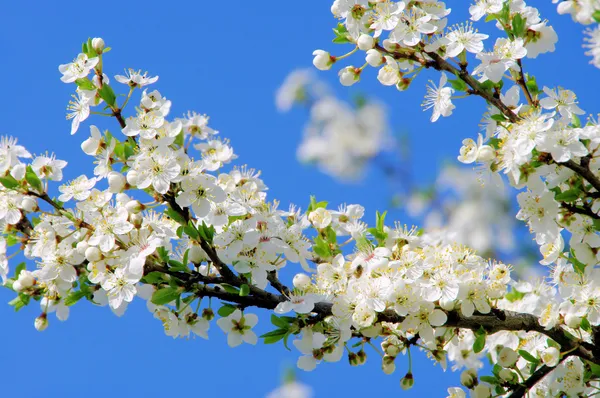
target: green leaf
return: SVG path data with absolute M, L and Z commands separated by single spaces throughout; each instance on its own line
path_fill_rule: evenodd
M 339 44 L 350 43 L 350 41 L 348 38 L 348 32 L 345 26 L 345 25 L 340 23 L 336 28 L 332 28 L 335 35 L 335 37 L 332 41 L 335 43 Z
M 498 379 L 496 377 L 492 376 L 481 376 L 480 379 L 482 381 L 491 384 L 498 384 L 500 383 Z
M 151 284 L 153 285 L 163 281 L 163 274 L 160 272 L 150 272 L 150 273 L 144 276 L 143 278 L 143 282 L 147 284 Z
M 198 231 L 194 226 L 192 222 L 193 221 L 189 221 L 188 225 L 184 226 L 184 231 L 187 235 L 196 240 L 200 237 L 198 236 L 200 236 Z
M 506 121 L 506 117 L 504 115 L 500 114 L 494 114 L 490 116 L 491 119 L 497 122 L 504 122 Z
M 519 350 L 518 352 L 520 356 L 524 358 L 526 360 L 531 363 L 538 364 L 540 361 L 535 357 L 528 352 L 524 350 Z
M 22 262 L 16 267 L 15 272 L 15 279 L 19 279 L 18 278 L 20 274 L 23 270 L 26 270 L 26 263 L 24 262 Z
M 592 328 L 587 317 L 583 317 L 585 318 L 582 318 L 581 324 L 580 326 L 584 331 L 592 333 Z
M 172 302 L 177 300 L 180 296 L 181 292 L 180 290 L 172 287 L 168 287 L 157 290 L 152 294 L 151 302 L 157 305 L 165 305 Z
M 559 202 L 573 202 L 575 201 L 581 196 L 582 192 L 581 190 L 577 188 L 573 188 L 561 193 L 555 195 L 555 200 Z
M 43 193 L 43 189 L 42 182 L 34 171 L 31 166 L 27 166 L 26 176 L 26 180 L 30 186 L 40 193 Z
M 561 348 L 561 346 L 553 340 L 549 338 L 548 338 L 546 342 L 547 342 L 548 347 L 552 347 L 556 348 L 560 350 Z
M 96 90 L 97 87 L 95 86 L 89 78 L 85 77 L 86 78 L 81 78 L 76 80 L 75 82 L 80 89 L 85 90 L 90 90 L 88 91 Z
M 176 137 L 174 141 L 174 144 L 180 147 L 183 147 L 184 143 L 184 131 L 182 130 Z
M 15 312 L 17 312 L 22 308 L 27 305 L 22 299 L 20 295 L 16 297 L 8 303 L 9 305 L 14 307 Z
M 236 307 L 232 305 L 228 304 L 223 304 L 223 306 L 216 312 L 222 317 L 226 317 L 232 314 L 236 309 Z
M 281 329 L 288 329 L 289 327 L 289 323 L 282 316 L 282 318 L 275 316 L 277 315 L 272 314 L 270 320 L 271 318 L 271 323 Z
M 267 344 L 273 344 L 283 339 L 290 332 L 286 329 L 278 329 L 273 331 L 272 331 L 262 335 L 263 336 L 259 336 L 264 339 L 264 343 Z
M 528 74 L 526 76 L 526 85 L 528 89 L 532 95 L 538 95 L 541 91 L 538 86 L 536 80 L 535 76 L 532 76 Z
M 225 283 L 219 285 L 226 291 L 226 292 L 231 294 L 235 294 L 239 295 L 240 291 L 240 290 L 233 286 Z
M 98 92 L 100 96 L 111 108 L 115 106 L 116 96 L 113 90 L 110 85 L 105 83 L 102 87 Z
M 20 242 L 20 239 L 17 237 L 11 234 L 10 234 L 6 236 L 6 245 L 10 247 Z
M 457 91 L 463 91 L 461 92 L 467 91 L 468 87 L 468 86 L 462 79 L 458 78 L 459 79 L 449 80 L 448 80 L 450 83 L 453 89 L 454 89 Z
M 518 37 L 522 37 L 525 35 L 526 31 L 526 19 L 523 18 L 520 13 L 516 13 L 512 21 L 512 30 L 514 35 Z
M 6 176 L 2 177 L 0 177 L 0 182 L 5 188 L 9 189 L 13 189 L 19 186 L 20 184 L 12 175 L 8 174 Z
M 243 284 L 240 289 L 239 291 L 239 295 L 242 296 L 248 296 L 250 292 L 250 289 L 248 285 L 247 284 Z
M 64 304 L 67 306 L 71 306 L 75 304 L 82 298 L 86 296 L 86 295 L 83 291 L 79 290 L 71 293 L 64 299 Z
M 592 15 L 592 17 L 596 22 L 600 23 L 600 10 L 595 11 Z
M 474 342 L 473 346 L 473 350 L 476 354 L 480 352 L 484 349 L 486 341 L 486 335 L 485 331 L 482 332 L 480 331 L 484 329 L 481 329 L 477 332 L 477 336 Z

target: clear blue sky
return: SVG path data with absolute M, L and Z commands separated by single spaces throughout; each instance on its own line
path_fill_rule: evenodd
M 284 206 L 291 202 L 305 206 L 311 193 L 333 204 L 362 203 L 371 214 L 386 207 L 392 192 L 375 169 L 362 184 L 340 185 L 330 178 L 298 164 L 294 156 L 306 115 L 303 111 L 285 115 L 277 114 L 273 98 L 275 90 L 290 70 L 311 65 L 311 52 L 318 47 L 340 53 L 347 49 L 331 44 L 333 21 L 328 0 L 247 2 L 238 0 L 170 2 L 148 1 L 137 4 L 120 1 L 84 2 L 5 2 L 0 33 L 1 134 L 15 135 L 33 153 L 52 151 L 69 162 L 65 178 L 72 178 L 85 171 L 90 176 L 92 167 L 78 146 L 88 133 L 89 120 L 74 137 L 69 135 L 70 123 L 65 120 L 65 107 L 75 86 L 62 84 L 57 66 L 74 58 L 87 37 L 101 36 L 113 50 L 104 59 L 110 78 L 126 67 L 140 68 L 161 76 L 156 88 L 173 102 L 172 115 L 178 116 L 189 110 L 210 114 L 213 127 L 231 140 L 241 162 L 262 170 L 272 198 L 278 198 Z M 280 346 L 247 346 L 229 350 L 217 325 L 212 324 L 211 340 L 174 340 L 164 335 L 161 326 L 138 299 L 123 318 L 116 318 L 109 310 L 85 304 L 75 306 L 67 323 L 60 323 L 51 315 L 51 327 L 43 333 L 36 332 L 32 323 L 39 309 L 34 305 L 16 314 L 8 306 L 0 306 L 2 352 L 0 363 L 5 378 L 1 395 L 27 398 L 48 397 L 162 396 L 185 397 L 261 397 L 278 385 L 285 366 L 294 364 L 299 352 L 289 352 Z M 478 120 L 483 106 L 476 98 L 459 101 L 453 117 L 429 124 L 429 114 L 420 110 L 426 77 L 438 81 L 438 76 L 422 75 L 408 93 L 378 85 L 373 69 L 364 74 L 364 82 L 348 90 L 338 85 L 336 72 L 320 73 L 345 97 L 359 92 L 379 97 L 388 103 L 394 126 L 412 135 L 415 165 L 420 181 L 431 182 L 440 164 L 455 157 L 463 137 L 476 137 Z M 589 66 L 581 48 L 581 26 L 574 25 L 567 16 L 558 16 L 550 1 L 535 1 L 560 35 L 557 53 L 525 63 L 542 84 L 557 85 L 568 75 L 568 87 L 579 95 L 583 110 L 591 111 L 597 102 L 598 71 Z M 352 369 L 345 360 L 336 364 L 323 364 L 311 373 L 298 372 L 301 380 L 314 388 L 318 397 L 332 396 L 400 395 L 399 381 L 407 366 L 400 360 L 395 375 L 383 375 L 377 355 L 372 351 L 366 366 Z M 457 374 L 445 373 L 417 354 L 416 387 L 404 396 L 443 396 L 448 386 L 458 384 Z M 92 119 L 92 123 L 116 130 L 113 121 Z M 466 10 L 459 10 L 457 1 L 453 22 L 466 18 Z M 0 302 L 8 302 L 13 296 L 6 290 L 0 290 Z M 262 333 L 269 327 L 264 321 L 258 328 Z M 397 210 L 392 217 L 400 219 L 403 215 Z

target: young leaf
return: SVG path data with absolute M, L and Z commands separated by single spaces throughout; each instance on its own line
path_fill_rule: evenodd
M 223 304 L 223 306 L 216 312 L 222 317 L 226 317 L 232 314 L 236 309 L 236 307 L 232 305 L 228 304 Z
M 177 300 L 181 293 L 178 289 L 171 287 L 167 287 L 158 290 L 153 293 L 151 300 L 151 302 L 157 305 L 165 305 Z
M 27 166 L 26 175 L 26 180 L 30 186 L 40 193 L 43 193 L 43 186 L 41 181 L 37 175 L 31 167 L 32 166 Z
M 110 86 L 111 85 L 104 83 L 102 87 L 98 92 L 100 96 L 111 108 L 115 106 L 116 96 L 113 90 Z

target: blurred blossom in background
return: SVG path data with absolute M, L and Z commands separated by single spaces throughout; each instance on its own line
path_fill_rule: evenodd
M 352 104 L 335 97 L 325 83 L 317 79 L 311 70 L 296 70 L 288 76 L 278 91 L 276 97 L 276 105 L 281 112 L 289 111 L 294 105 L 300 105 L 309 109 L 309 120 L 304 130 L 303 139 L 297 150 L 298 159 L 302 162 L 314 164 L 323 172 L 341 180 L 357 180 L 364 176 L 365 169 L 369 162 L 387 148 L 395 145 L 390 133 L 386 109 L 381 103 L 359 98 Z

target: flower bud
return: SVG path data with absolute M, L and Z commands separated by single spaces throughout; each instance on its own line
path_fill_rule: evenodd
M 143 218 L 141 214 L 140 213 L 136 213 L 134 214 L 130 214 L 129 216 L 129 220 L 134 226 L 134 227 L 138 229 L 141 228 L 141 227 L 143 223 Z
M 199 264 L 200 263 L 207 258 L 206 254 L 202 248 L 200 246 L 196 245 L 192 245 L 189 249 L 188 258 L 189 261 L 195 264 Z
M 348 359 L 351 366 L 358 366 L 359 363 L 358 362 L 359 360 L 357 354 L 350 352 L 348 355 Z
M 477 155 L 477 161 L 482 162 L 489 162 L 496 158 L 496 151 L 491 146 L 487 145 L 482 145 L 479 149 Z
M 414 378 L 412 374 L 413 373 L 408 372 L 401 380 L 400 383 L 401 387 L 403 390 L 407 390 L 413 387 L 414 383 Z
M 373 48 L 375 44 L 375 40 L 371 35 L 365 34 L 361 34 L 358 39 L 357 42 L 358 48 L 363 51 L 367 51 Z
M 366 56 L 366 61 L 369 65 L 373 67 L 377 67 L 381 65 L 385 62 L 385 59 L 381 53 L 374 49 L 372 49 L 367 51 Z
M 93 38 L 92 41 L 92 48 L 99 54 L 101 54 L 105 47 L 105 43 L 103 39 L 101 38 Z
M 213 320 L 215 316 L 214 311 L 210 308 L 204 308 L 202 312 L 202 318 L 208 321 L 212 321 Z
M 356 68 L 353 66 L 349 66 L 342 69 L 339 73 L 340 83 L 345 86 L 352 86 L 360 80 L 360 75 L 362 71 L 360 68 Z
M 387 355 L 394 357 L 396 357 L 400 352 L 401 351 L 399 347 L 393 344 L 390 344 L 386 346 L 384 350 Z
M 96 247 L 92 246 L 86 249 L 85 254 L 86 259 L 90 262 L 97 262 L 101 260 L 102 258 L 102 254 L 100 250 Z
M 551 367 L 555 367 L 559 363 L 560 357 L 560 352 L 557 348 L 553 347 L 549 347 L 547 348 L 541 352 L 540 357 L 542 361 L 546 366 Z
M 123 190 L 127 181 L 126 179 L 121 173 L 113 171 L 108 174 L 109 191 L 114 194 L 119 193 Z
M 141 212 L 144 208 L 144 207 L 139 201 L 135 200 L 130 200 L 125 206 L 125 207 L 130 214 L 137 214 Z
M 361 349 L 361 350 L 357 352 L 358 362 L 359 365 L 361 365 L 365 364 L 367 359 L 367 355 L 365 351 Z
M 491 398 L 491 391 L 489 386 L 483 384 L 479 384 L 473 391 L 471 395 L 472 398 Z
M 24 290 L 24 289 L 20 282 L 17 279 L 12 285 L 12 289 L 16 292 L 20 292 Z
M 575 329 L 579 328 L 583 319 L 579 316 L 575 315 L 576 314 L 567 313 L 564 318 L 565 324 L 569 327 Z
M 89 246 L 89 243 L 86 241 L 81 241 L 77 243 L 76 248 L 77 253 L 84 255 Z
M 498 376 L 503 380 L 509 382 L 517 381 L 517 377 L 516 373 L 508 369 L 503 368 L 499 371 Z
M 22 199 L 21 203 L 21 207 L 24 211 L 29 212 L 34 212 L 38 210 L 37 200 L 30 196 L 26 196 Z
M 309 276 L 305 274 L 301 273 L 294 275 L 293 282 L 293 286 L 298 289 L 302 290 L 306 290 L 311 284 L 311 280 Z
M 519 358 L 519 355 L 512 349 L 508 347 L 503 347 L 500 351 L 498 355 L 498 364 L 501 366 L 506 368 L 511 367 L 516 363 Z
M 134 170 L 130 170 L 127 174 L 127 183 L 128 183 L 133 186 L 137 186 L 138 174 L 138 172 Z
M 477 371 L 474 369 L 468 369 L 464 371 L 463 371 L 460 376 L 460 380 L 461 384 L 465 386 L 466 388 L 471 389 L 478 384 Z
M 18 290 L 21 291 L 27 289 L 31 287 L 35 284 L 35 279 L 32 272 L 26 270 L 22 270 L 19 274 L 19 276 L 17 280 L 13 285 L 13 289 L 17 290 L 14 285 L 18 282 L 22 290 Z
M 46 313 L 43 313 L 35 319 L 34 323 L 35 329 L 41 332 L 45 330 L 48 326 L 48 322 Z
M 395 362 L 395 358 L 390 356 L 384 356 L 383 360 L 382 361 L 382 369 L 385 374 L 389 375 L 393 373 L 395 371 L 396 367 Z
M 321 50 L 316 50 L 312 53 L 314 54 L 313 64 L 317 69 L 322 70 L 329 70 L 333 64 L 337 59 L 329 54 L 331 53 Z

